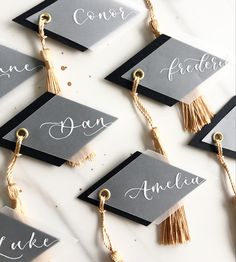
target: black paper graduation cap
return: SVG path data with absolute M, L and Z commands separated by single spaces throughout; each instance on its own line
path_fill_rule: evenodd
M 1 97 L 13 89 L 27 79 L 33 75 L 38 71 L 43 68 L 43 62 L 30 56 L 24 54 L 10 48 L 0 45 L 0 97 Z
M 114 213 L 122 216 L 144 225 L 148 225 L 158 218 L 162 217 L 163 221 L 169 214 L 169 210 L 173 207 L 183 198 L 205 181 L 204 179 L 171 165 L 165 161 L 157 159 L 157 158 L 153 156 L 158 154 L 148 150 L 148 154 L 143 154 L 137 151 L 131 156 L 115 168 L 104 177 L 79 196 L 78 198 L 98 206 L 98 194 L 101 189 L 108 189 L 111 193 L 111 198 L 106 203 L 106 209 Z
M 219 112 L 215 115 L 210 124 L 206 125 L 202 130 L 195 135 L 189 144 L 192 146 L 203 149 L 213 152 L 217 152 L 217 149 L 212 140 L 212 136 L 213 136 L 215 132 L 221 132 L 224 138 L 222 142 L 223 149 L 224 151 L 224 155 L 229 157 L 236 158 L 236 96 L 235 96 L 227 102 Z
M 112 124 L 117 118 L 70 100 L 54 94 L 47 92 L 0 128 L 0 145 L 12 150 L 15 148 L 16 136 L 16 131 L 20 128 L 25 128 L 28 130 L 29 134 L 28 138 L 22 143 L 21 153 L 47 162 L 54 165 L 59 166 L 68 160 L 73 156 L 96 136 Z
M 43 232 L 38 230 L 7 215 L 0 213 L 0 229 L 1 227 L 0 236 L 1 241 L 0 250 L 0 262 L 9 262 L 13 261 L 24 262 L 30 262 L 32 261 L 50 248 L 60 241 L 56 238 Z
M 53 20 L 47 26 L 47 30 L 45 30 L 46 35 L 71 47 L 82 51 L 86 50 L 129 21 L 138 15 L 138 11 L 118 1 L 106 0 L 70 0 L 68 5 L 68 0 L 46 0 L 28 11 L 17 17 L 13 21 L 36 31 L 38 30 L 38 21 L 39 15 L 46 12 L 51 14 Z
M 145 72 L 145 77 L 142 81 L 139 86 L 138 92 L 167 105 L 171 106 L 180 101 L 187 95 L 188 95 L 198 86 L 226 64 L 226 61 L 180 41 L 166 35 L 162 34 L 152 42 L 113 72 L 105 78 L 110 81 L 126 88 L 131 89 L 133 80 L 132 74 L 137 69 L 141 69 Z

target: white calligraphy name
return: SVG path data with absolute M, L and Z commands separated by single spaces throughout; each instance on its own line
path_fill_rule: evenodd
M 79 129 L 81 128 L 85 130 L 85 129 L 89 129 L 89 132 L 84 131 L 84 135 L 87 136 L 92 136 L 94 135 L 103 129 L 106 128 L 112 124 L 111 122 L 107 123 L 105 123 L 103 118 L 102 117 L 98 119 L 96 119 L 92 124 L 91 120 L 86 120 L 77 125 L 75 125 L 73 120 L 71 117 L 67 117 L 64 121 L 56 122 L 46 122 L 42 124 L 41 124 L 40 128 L 47 126 L 49 127 L 49 136 L 54 139 L 56 140 L 60 140 L 68 138 L 73 132 L 75 129 Z
M 207 70 L 212 70 L 216 71 L 217 70 L 225 65 L 225 61 L 217 59 L 216 57 L 213 57 L 208 54 L 205 53 L 200 59 L 190 58 L 186 58 L 182 63 L 179 57 L 173 58 L 175 59 L 171 62 L 169 67 L 164 68 L 160 70 L 160 74 L 167 70 L 167 76 L 169 81 L 173 81 L 174 76 L 177 74 L 185 75 L 187 73 L 192 73 L 193 71 L 197 71 L 201 73 L 205 72 Z
M 180 190 L 185 186 L 188 186 L 197 184 L 197 185 L 201 184 L 201 181 L 199 181 L 199 177 L 190 178 L 190 179 L 186 177 L 182 177 L 182 173 L 178 173 L 176 176 L 174 181 L 168 181 L 163 185 L 158 182 L 154 185 L 150 187 L 149 185 L 148 187 L 148 181 L 146 180 L 142 183 L 140 187 L 130 188 L 132 189 L 127 190 L 124 196 L 132 199 L 136 199 L 140 194 L 143 195 L 146 200 L 152 200 L 155 194 L 160 194 L 162 190 L 163 191 L 175 189 Z
M 120 18 L 125 21 L 126 20 L 127 20 L 130 15 L 137 13 L 134 11 L 126 12 L 123 7 L 119 7 L 117 10 L 110 8 L 107 12 L 105 11 L 98 12 L 92 11 L 91 10 L 85 11 L 86 10 L 82 8 L 76 9 L 73 15 L 74 22 L 78 25 L 82 25 L 89 21 L 99 20 L 110 21 L 110 20 Z
M 11 76 L 14 72 L 19 73 L 21 73 L 25 71 L 30 72 L 35 70 L 43 66 L 40 65 L 32 68 L 31 68 L 29 64 L 27 64 L 23 65 L 20 69 L 19 67 L 10 65 L 7 69 L 4 69 L 0 67 L 0 77 L 5 76 L 7 76 L 9 79 Z
M 7 240 L 7 236 L 2 236 L 0 239 L 0 256 L 4 257 L 10 260 L 17 260 L 21 259 L 24 255 L 24 252 L 22 252 L 26 249 L 36 249 L 47 248 L 58 242 L 57 240 L 51 241 L 50 243 L 48 238 L 46 238 L 42 241 L 39 243 L 37 242 L 39 242 L 36 237 L 36 233 L 34 232 L 33 231 L 29 239 L 26 243 L 22 243 L 21 239 L 17 242 L 11 242 L 7 248 L 20 254 L 13 257 L 11 254 L 11 256 L 2 252 L 1 249 L 6 249 L 6 247 L 3 247 L 6 243 L 8 239 Z

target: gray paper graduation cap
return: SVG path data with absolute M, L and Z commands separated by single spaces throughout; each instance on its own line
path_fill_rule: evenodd
M 226 64 L 226 61 L 180 41 L 166 35 L 162 34 L 152 42 L 109 75 L 105 79 L 131 90 L 133 79 L 132 75 L 135 70 L 140 68 L 144 71 L 145 75 L 139 86 L 138 92 L 162 103 L 171 106 L 183 99 L 192 92 L 203 82 Z
M 111 197 L 106 203 L 106 209 L 114 213 L 122 216 L 144 225 L 147 226 L 155 220 L 163 216 L 183 198 L 205 181 L 204 179 L 171 165 L 165 161 L 158 159 L 152 155 L 141 153 L 137 151 L 131 156 L 115 168 L 108 174 L 79 196 L 78 198 L 98 206 L 98 194 L 101 189 L 108 189 L 111 193 Z
M 0 145 L 14 151 L 16 139 L 16 131 L 20 128 L 25 128 L 28 130 L 29 134 L 28 138 L 22 143 L 21 153 L 47 162 L 59 166 L 68 160 L 69 160 L 96 136 L 112 124 L 117 118 L 81 104 L 51 93 L 47 92 L 40 97 L 8 122 L 0 128 Z
M 32 227 L 16 219 L 2 213 L 0 213 L 0 241 L 0 262 L 10 262 L 14 261 L 23 262 L 30 262 L 59 242 L 59 239 L 47 234 Z
M 17 17 L 13 21 L 36 31 L 38 30 L 38 21 L 39 15 L 46 12 L 51 14 L 52 20 L 47 26 L 45 31 L 46 35 L 71 47 L 82 51 L 86 50 L 104 38 L 111 33 L 137 16 L 138 11 L 130 7 L 126 3 L 125 5 L 117 0 L 46 0 L 28 11 Z
M 7 47 L 0 45 L 0 97 L 1 97 L 13 89 L 27 79 L 33 75 L 38 71 L 43 68 L 43 62 L 30 56 L 26 55 L 22 53 Z
M 213 152 L 217 152 L 217 149 L 212 140 L 212 136 L 217 132 L 222 133 L 224 138 L 222 142 L 223 150 L 225 156 L 231 157 L 236 159 L 236 95 L 230 99 L 216 115 L 215 115 L 210 124 L 207 125 L 193 137 L 189 144 L 192 146 L 203 149 Z

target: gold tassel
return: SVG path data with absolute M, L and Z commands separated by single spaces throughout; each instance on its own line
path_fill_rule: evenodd
M 102 237 L 104 245 L 108 250 L 110 252 L 109 255 L 112 261 L 115 262 L 124 262 L 124 260 L 123 260 L 118 252 L 119 251 L 114 250 L 112 245 L 111 240 L 106 227 L 105 220 L 105 212 L 106 212 L 104 208 L 105 204 L 105 201 L 109 200 L 111 196 L 111 194 L 109 190 L 107 189 L 102 189 L 99 193 L 99 212 L 101 216 L 101 221 Z
M 15 149 L 7 169 L 7 178 L 6 176 L 7 182 L 7 186 L 9 199 L 11 200 L 11 207 L 19 214 L 24 214 L 24 213 L 20 197 L 20 193 L 22 192 L 18 185 L 15 182 L 13 176 L 13 170 L 16 163 L 17 159 L 21 156 L 20 151 L 23 140 L 27 138 L 28 136 L 28 132 L 26 129 L 22 128 L 18 130 L 16 134 L 17 138 Z
M 49 48 L 47 48 L 46 44 L 46 40 L 47 36 L 45 34 L 45 26 L 46 24 L 51 22 L 52 17 L 49 13 L 45 13 L 40 15 L 39 22 L 39 37 L 41 42 L 42 48 L 41 52 L 40 52 L 44 62 L 47 76 L 46 77 L 46 87 L 47 91 L 52 93 L 58 95 L 61 93 L 60 85 L 57 77 L 55 71 L 52 61 L 51 56 L 51 52 Z M 81 167 L 86 160 L 92 161 L 95 156 L 95 154 L 93 153 L 89 153 L 84 156 L 80 158 L 78 155 L 78 159 L 74 159 L 66 162 L 69 166 L 74 167 Z
M 61 91 L 59 83 L 55 73 L 55 70 L 51 60 L 51 53 L 50 49 L 46 48 L 46 49 L 41 50 L 41 55 L 44 61 L 46 69 L 46 85 L 47 91 L 58 95 L 59 93 L 60 95 Z
M 212 118 L 214 115 L 209 108 L 202 96 L 197 97 L 192 103 L 188 104 L 181 102 L 180 103 L 183 119 L 184 130 L 188 131 L 192 133 L 196 133 L 202 129 L 205 125 L 210 123 Z
M 45 36 L 44 28 L 45 30 L 45 24 L 50 23 L 51 19 L 51 18 L 50 14 L 46 13 L 41 15 L 40 14 L 39 23 L 39 35 L 41 42 L 42 46 L 41 55 L 44 61 L 46 69 L 47 76 L 46 79 L 46 85 L 47 91 L 58 95 L 61 91 L 60 87 L 55 71 L 51 58 L 51 53 L 50 49 L 46 47 L 46 41 L 47 36 Z
M 225 161 L 224 157 L 223 152 L 222 142 L 224 138 L 222 133 L 220 132 L 215 132 L 213 135 L 212 139 L 215 144 L 217 148 L 217 156 L 220 163 L 225 173 L 229 180 L 232 190 L 234 194 L 234 195 L 232 198 L 232 204 L 236 205 L 236 185 L 233 179 L 233 176 L 232 176 L 227 164 Z
M 169 245 L 182 244 L 188 242 L 190 238 L 189 230 L 187 220 L 185 213 L 184 207 L 182 206 L 167 218 L 160 225 L 160 243 L 164 245 Z M 134 102 L 136 106 L 140 112 L 145 118 L 151 128 L 151 135 L 155 150 L 155 151 L 164 156 L 167 157 L 167 156 L 160 141 L 160 139 L 157 127 L 154 126 L 152 118 L 148 111 L 145 107 L 141 100 L 138 96 L 137 89 L 140 82 L 144 77 L 144 73 L 141 69 L 137 69 L 133 74 L 134 81 L 131 94 Z

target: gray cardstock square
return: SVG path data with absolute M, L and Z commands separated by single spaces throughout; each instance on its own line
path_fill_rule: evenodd
M 40 14 L 47 12 L 51 14 L 53 20 L 45 27 L 50 31 L 54 33 L 88 48 L 92 46 L 122 25 L 126 23 L 138 14 L 138 11 L 131 8 L 117 1 L 107 0 L 70 0 L 68 5 L 68 0 L 58 0 L 42 10 L 27 18 L 27 20 L 37 25 Z M 115 17 L 111 17 L 110 9 L 116 12 Z M 124 16 L 121 16 L 120 11 L 119 11 L 121 7 L 124 12 Z M 88 19 L 87 12 L 94 19 Z
M 105 188 L 111 191 L 111 198 L 106 201 L 106 205 L 113 208 L 150 222 L 151 223 L 155 220 L 160 217 L 179 202 L 183 198 L 205 181 L 205 179 L 196 176 L 188 172 L 173 166 L 168 163 L 149 156 L 145 154 L 140 155 L 105 182 L 90 194 L 87 197 L 94 200 L 98 200 L 98 194 L 100 190 Z M 180 173 L 182 177 L 181 181 L 186 178 L 189 181 L 198 181 L 195 183 L 190 183 L 189 185 L 185 185 L 180 189 L 177 188 L 162 190 L 158 193 L 148 191 L 147 198 L 144 194 L 144 191 L 137 190 L 143 185 L 144 181 L 147 181 L 147 187 L 154 188 L 157 182 L 160 185 L 166 185 L 169 180 L 172 185 L 176 179 L 178 173 Z M 135 188 L 136 190 L 129 191 Z
M 38 71 L 43 68 L 43 62 L 30 56 L 24 54 L 17 51 L 4 46 L 0 44 L 0 97 L 1 97 L 13 89 L 27 79 L 33 75 Z
M 23 141 L 23 145 L 37 150 L 63 159 L 68 160 L 76 153 L 96 136 L 112 124 L 117 118 L 68 99 L 55 95 L 48 101 L 21 123 L 4 136 L 4 139 L 14 142 L 16 141 L 16 131 L 20 128 L 25 128 L 28 130 L 29 134 L 28 138 Z M 80 127 L 72 129 L 68 127 L 75 127 L 88 120 L 93 128 L 85 128 Z M 103 119 L 103 125 L 100 120 L 97 125 L 95 125 L 99 119 Z
M 132 75 L 135 70 L 139 68 L 145 72 L 145 76 L 142 80 L 140 84 L 145 87 L 159 93 L 180 101 L 203 82 L 226 64 L 226 61 L 180 41 L 173 38 L 171 38 L 130 69 L 120 77 L 133 82 L 133 77 Z M 177 63 L 173 63 L 175 67 L 171 72 L 177 72 L 173 74 L 170 74 L 172 78 L 168 75 L 169 70 L 163 70 L 166 68 L 170 68 L 170 66 L 175 59 L 179 59 L 179 62 L 182 63 L 184 68 L 188 65 L 195 66 L 198 62 L 194 60 L 201 60 L 202 58 L 208 61 L 214 60 L 214 62 L 221 65 L 215 70 L 216 68 L 206 69 L 202 72 L 199 70 L 194 70 L 190 73 L 181 74 L 178 70 Z M 153 41 L 158 41 L 158 37 L 157 39 Z
M 0 262 L 10 262 L 14 261 L 21 262 L 30 262 L 34 259 L 53 246 L 60 241 L 56 238 L 43 232 L 36 229 L 13 218 L 2 213 L 0 213 Z M 11 248 L 11 243 L 17 243 L 21 240 L 21 247 L 26 247 L 22 250 L 16 248 L 15 250 Z M 33 243 L 33 239 L 36 239 L 35 245 L 41 248 L 35 247 Z

